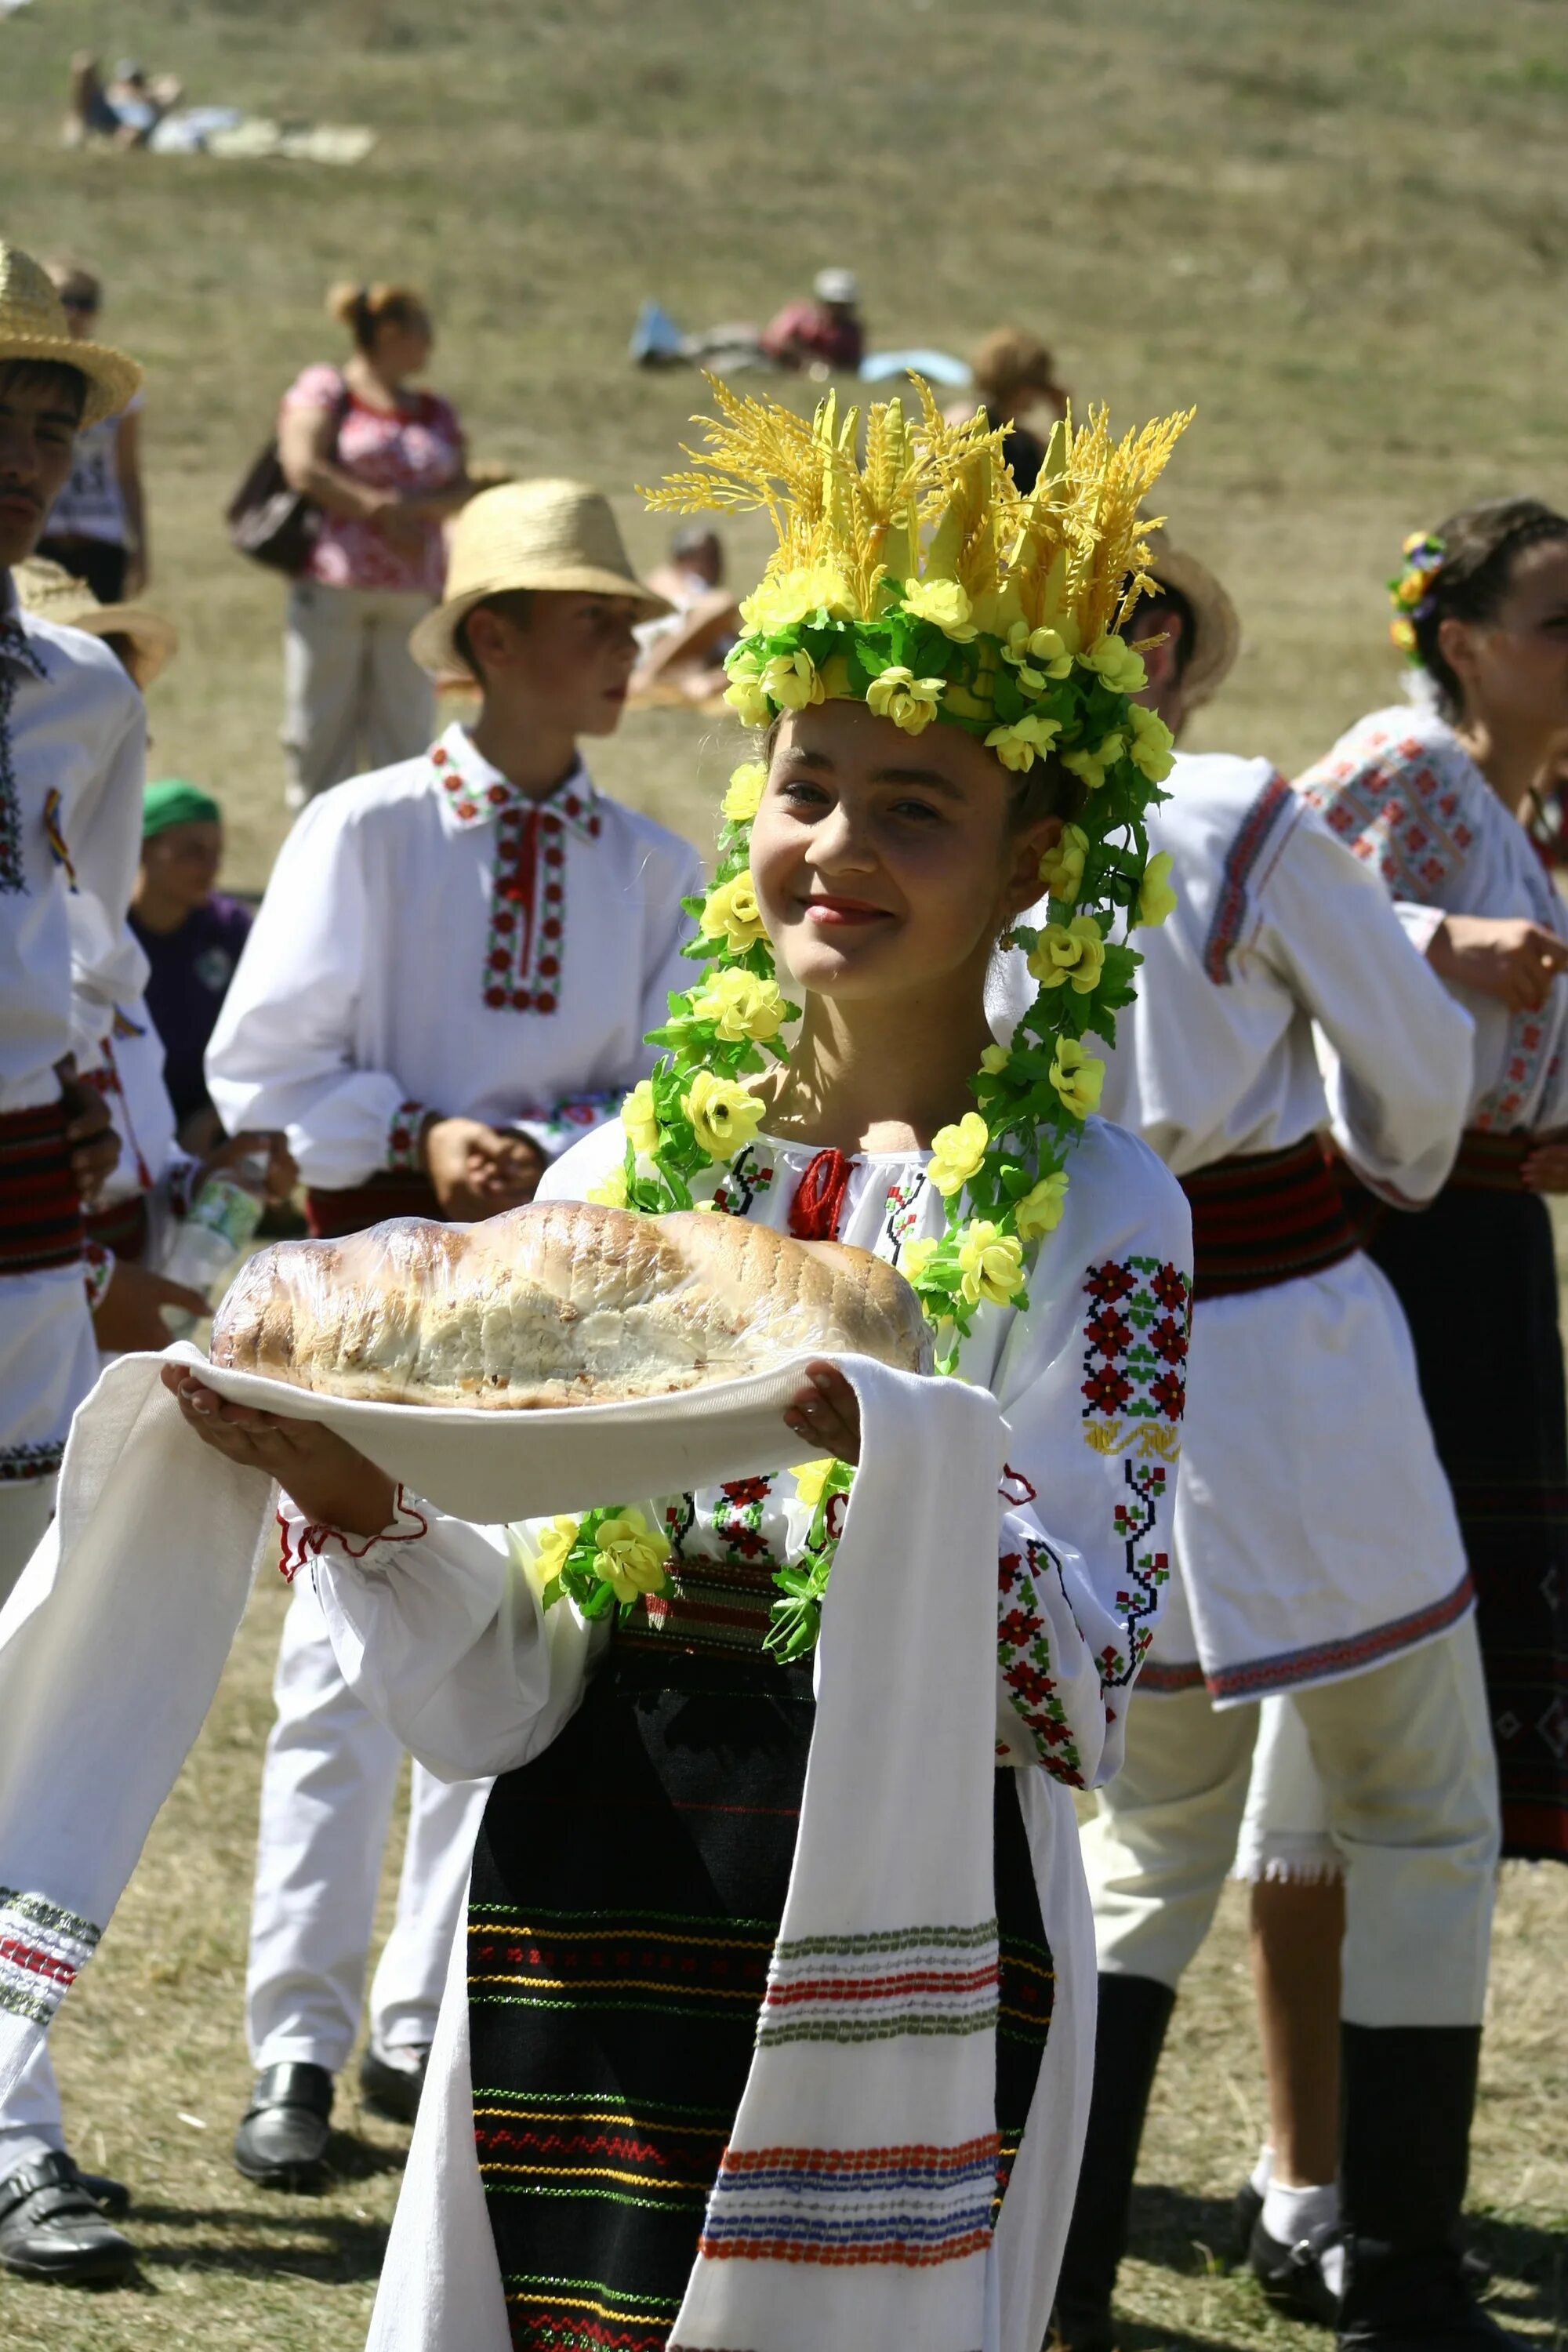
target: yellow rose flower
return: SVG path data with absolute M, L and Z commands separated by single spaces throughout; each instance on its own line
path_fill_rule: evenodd
M 542 1586 L 551 1581 L 562 1572 L 568 1556 L 578 1537 L 580 1524 L 577 1518 L 563 1515 L 555 1517 L 538 1532 L 535 1538 L 537 1549 L 532 1573 Z
M 1406 607 L 1413 607 L 1421 602 L 1429 585 L 1429 575 L 1424 572 L 1418 571 L 1408 573 L 1401 580 L 1395 592 L 1398 601 Z
M 763 1105 L 749 1089 L 736 1082 L 721 1078 L 706 1069 L 695 1072 L 689 1092 L 681 1097 L 680 1108 L 691 1125 L 698 1146 L 713 1160 L 727 1160 L 753 1139 L 763 1114 Z
M 1060 730 L 1060 721 L 1031 711 L 1012 725 L 994 727 L 984 739 L 986 746 L 994 750 L 1003 765 L 1013 772 L 1026 773 L 1032 769 L 1036 759 L 1050 749 Z
M 847 619 L 858 617 L 847 583 L 837 566 L 825 561 L 807 567 L 788 570 L 763 579 L 739 608 L 745 630 L 768 635 L 790 627 L 825 609 L 830 618 Z
M 627 1202 L 626 1185 L 624 1167 L 617 1165 L 601 1181 L 588 1189 L 586 1198 L 589 1203 L 614 1208 L 626 1208 Z
M 1142 656 L 1121 637 L 1108 633 L 1094 648 L 1078 656 L 1082 666 L 1093 671 L 1113 692 L 1130 696 L 1142 691 L 1147 683 L 1147 674 Z
M 958 1123 L 939 1129 L 932 1139 L 932 1157 L 929 1172 L 931 1184 L 946 1197 L 958 1192 L 981 1166 L 990 1138 L 986 1123 L 978 1112 L 968 1112 Z
M 766 937 L 750 873 L 743 872 L 712 889 L 705 899 L 700 920 L 703 938 L 726 939 L 733 949 L 743 950 Z
M 746 761 L 732 771 L 721 805 L 721 813 L 726 819 L 733 823 L 748 823 L 755 816 L 766 784 L 768 770 L 763 761 Z
M 665 1566 L 668 1549 L 663 1536 L 650 1528 L 641 1510 L 627 1508 L 601 1522 L 596 1537 L 596 1568 L 621 1603 L 633 1602 L 640 1594 L 660 1590 L 666 1582 Z
M 902 1249 L 899 1269 L 911 1284 L 918 1282 L 929 1266 L 937 1251 L 939 1244 L 936 1239 L 917 1238 L 907 1243 Z
M 761 682 L 761 671 L 755 656 L 748 648 L 741 647 L 732 652 L 724 665 L 731 681 L 722 698 L 737 714 L 743 724 L 755 727 L 767 725 L 772 716 L 772 709 Z
M 1068 823 L 1057 845 L 1043 854 L 1039 866 L 1039 879 L 1051 899 L 1075 903 L 1082 884 L 1089 842 L 1089 834 L 1078 824 Z
M 1094 918 L 1081 915 L 1065 925 L 1052 920 L 1042 931 L 1037 944 L 1028 958 L 1028 969 L 1043 989 L 1052 989 L 1068 983 L 1077 993 L 1089 994 L 1098 983 L 1105 959 L 1104 941 Z
M 781 655 L 771 657 L 761 672 L 760 683 L 763 692 L 782 709 L 800 709 L 825 700 L 825 688 L 808 653 L 801 648 L 792 655 Z
M 961 1233 L 958 1257 L 963 1297 L 973 1306 L 983 1300 L 1006 1306 L 1024 1286 L 1023 1245 L 1016 1236 L 1005 1234 L 990 1220 L 972 1221 Z
M 716 1023 L 718 1037 L 731 1043 L 745 1040 L 766 1043 L 776 1035 L 784 1022 L 784 1000 L 776 981 L 760 978 L 747 971 L 731 968 L 718 970 L 693 993 L 692 1011 L 697 1017 Z
M 1015 1217 L 1019 1235 L 1026 1244 L 1037 1240 L 1059 1224 L 1064 1209 L 1068 1180 L 1066 1171 L 1047 1174 L 1015 1204 Z
M 640 1156 L 651 1157 L 657 1152 L 661 1131 L 655 1107 L 652 1081 L 645 1079 L 637 1083 L 623 1103 L 621 1116 L 623 1129 L 635 1152 Z
M 1002 647 L 1002 657 L 1016 667 L 1038 665 L 1046 678 L 1059 679 L 1071 674 L 1072 654 L 1063 635 L 1055 628 L 1042 626 L 1030 630 L 1026 623 L 1018 619 L 1010 625 L 1006 646 Z
M 1089 1053 L 1080 1042 L 1065 1036 L 1058 1038 L 1048 1076 L 1067 1111 L 1080 1119 L 1098 1108 L 1106 1069 L 1103 1061 Z
M 1163 922 L 1178 903 L 1178 897 L 1169 879 L 1173 862 L 1172 853 L 1159 852 L 1150 857 L 1145 867 L 1133 919 L 1138 926 L 1154 927 Z
M 905 610 L 913 617 L 936 625 L 948 638 L 958 643 L 972 642 L 978 631 L 972 618 L 973 606 L 967 592 L 957 580 L 908 580 L 904 582 L 903 601 Z
M 791 1474 L 795 1480 L 797 1500 L 814 1511 L 821 1502 L 827 1477 L 836 1465 L 834 1457 L 822 1457 L 793 1467 Z
M 1127 713 L 1131 735 L 1127 754 L 1149 782 L 1158 784 L 1166 779 L 1173 763 L 1173 737 L 1169 728 L 1155 713 L 1135 703 Z
M 937 716 L 937 706 L 946 688 L 944 679 L 929 677 L 917 680 L 906 667 L 894 665 L 886 668 L 868 687 L 866 697 L 868 707 L 877 715 L 891 719 L 902 731 L 916 736 Z
M 1407 655 L 1414 654 L 1417 647 L 1417 634 L 1414 625 L 1407 617 L 1401 616 L 1390 622 L 1390 636 L 1396 648 Z
M 981 1057 L 981 1068 L 988 1076 L 997 1076 L 1007 1066 L 1011 1057 L 1010 1048 L 997 1044 L 993 1044 L 983 1050 Z

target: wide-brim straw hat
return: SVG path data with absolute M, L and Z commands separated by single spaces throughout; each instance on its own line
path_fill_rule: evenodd
M 1183 704 L 1189 712 L 1213 698 L 1234 667 L 1241 650 L 1241 624 L 1232 600 L 1212 572 L 1185 550 L 1170 544 L 1162 532 L 1155 541 L 1148 571 L 1153 578 L 1175 590 L 1185 599 L 1194 614 L 1194 641 L 1182 677 Z M 1137 637 L 1137 621 L 1134 614 L 1131 635 Z
M 460 511 L 451 532 L 444 603 L 416 624 L 408 640 L 415 657 L 432 675 L 469 671 L 456 644 L 456 630 L 467 614 L 488 597 L 516 590 L 592 593 L 632 600 L 643 620 L 665 616 L 674 608 L 635 574 L 607 498 L 588 485 L 565 478 L 507 484 L 475 496 Z
M 35 557 L 15 567 L 11 574 L 20 605 L 38 618 L 102 637 L 122 636 L 130 641 L 137 657 L 139 686 L 147 687 L 163 670 L 179 647 L 176 625 L 163 614 L 137 603 L 103 605 L 87 584 L 53 562 Z
M 116 349 L 72 337 L 60 297 L 42 267 L 22 249 L 0 241 L 0 362 L 25 361 L 57 364 L 73 369 L 85 380 L 86 393 L 79 424 L 85 427 L 122 410 L 143 382 L 143 371 L 136 362 Z

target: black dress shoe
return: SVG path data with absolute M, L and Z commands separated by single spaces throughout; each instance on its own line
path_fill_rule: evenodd
M 77 2177 L 81 2187 L 101 2212 L 114 2219 L 122 2219 L 129 2212 L 132 2201 L 131 2191 L 126 2185 L 110 2177 L 78 2170 Z
M 1337 2325 L 1340 2300 L 1324 2273 L 1323 2256 L 1341 2242 L 1336 2226 L 1316 2228 L 1293 2245 L 1276 2239 L 1265 2227 L 1260 2213 L 1252 2229 L 1247 2250 L 1248 2265 L 1270 2305 L 1283 2315 L 1307 2324 L 1331 2327 Z
M 110 2284 L 125 2279 L 135 2267 L 135 2251 L 130 2241 L 110 2225 L 84 2185 L 69 2155 L 52 2152 L 0 2179 L 0 2264 L 24 2278 L 70 2284 Z
M 429 2052 L 410 2047 L 384 2048 L 372 2042 L 367 2045 L 361 2063 L 359 2079 L 364 2103 L 378 2114 L 410 2124 L 415 2121 L 426 2076 Z
M 306 2063 L 284 2063 L 264 2070 L 257 2078 L 251 2103 L 234 2141 L 234 2162 L 243 2176 L 259 2186 L 288 2190 L 310 2190 L 320 2187 L 325 2176 L 334 2078 L 326 2069 Z

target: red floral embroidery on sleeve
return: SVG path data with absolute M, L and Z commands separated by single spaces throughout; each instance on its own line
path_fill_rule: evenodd
M 274 1514 L 280 1532 L 279 1571 L 285 1582 L 291 1584 L 301 1569 L 313 1559 L 320 1558 L 330 1543 L 336 1543 L 351 1559 L 363 1559 L 377 1543 L 407 1543 L 420 1540 L 428 1534 L 428 1520 L 407 1500 L 401 1484 L 395 1490 L 394 1521 L 377 1536 L 355 1539 L 342 1530 L 320 1523 L 302 1524 L 297 1539 L 291 1539 L 289 1517 L 281 1507 Z M 413 1525 L 399 1524 L 406 1519 Z

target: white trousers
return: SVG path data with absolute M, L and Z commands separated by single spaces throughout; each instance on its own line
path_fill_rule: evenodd
M 309 2063 L 336 2074 L 347 2061 L 357 2032 L 384 1845 L 403 1755 L 398 1741 L 352 1696 L 342 1678 L 314 1590 L 300 1580 L 285 1621 L 274 1689 L 278 1715 L 266 1751 L 247 1983 L 247 2039 L 258 2069 L 286 2062 Z M 395 1925 L 374 1975 L 370 2001 L 372 2036 L 381 2046 L 428 2048 L 433 2039 L 449 1951 L 462 1911 L 470 1860 L 489 1782 L 442 1783 L 416 1764 Z
M 1496 1768 L 1473 1615 L 1435 1641 L 1357 1676 L 1299 1690 L 1291 1696 L 1325 1793 L 1331 1833 L 1344 1869 L 1347 1922 L 1342 1960 L 1342 2015 L 1367 2027 L 1475 2025 L 1482 2021 L 1500 1829 Z M 1215 1710 L 1204 1691 L 1163 1696 L 1135 1693 L 1128 1717 L 1126 1763 L 1097 1798 L 1097 1814 L 1083 1838 L 1101 1971 L 1145 1976 L 1174 1987 L 1205 1936 L 1237 1846 L 1259 1717 L 1256 1706 Z
M 430 608 L 430 599 L 420 592 L 331 587 L 305 579 L 290 583 L 284 635 L 285 713 L 282 740 L 289 762 L 289 804 L 297 808 L 335 782 L 416 756 L 429 745 L 436 729 L 433 684 L 408 650 L 409 631 Z

